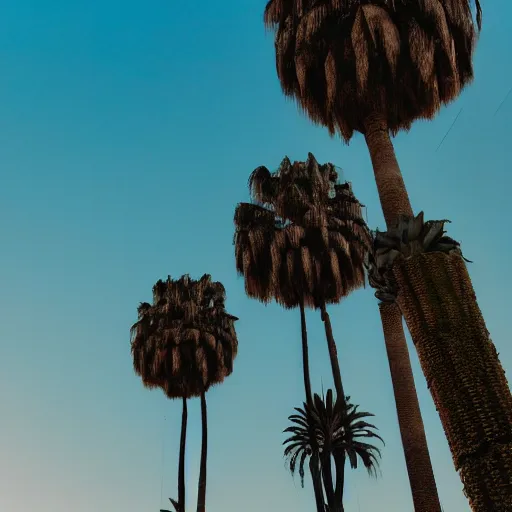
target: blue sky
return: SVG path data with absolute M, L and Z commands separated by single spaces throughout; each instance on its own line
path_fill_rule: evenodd
M 347 146 L 304 118 L 293 103 L 283 98 L 275 73 L 272 38 L 261 24 L 264 1 L 224 2 L 156 0 L 150 4 L 128 0 L 50 1 L 2 0 L 0 7 L 0 357 L 0 510 L 7 512 L 63 512 L 156 511 L 175 495 L 181 404 L 166 400 L 161 392 L 145 390 L 131 368 L 128 333 L 139 301 L 150 299 L 152 284 L 160 277 L 210 273 L 227 287 L 229 312 L 238 316 L 239 353 L 233 375 L 208 394 L 210 437 L 208 495 L 208 512 L 310 511 L 314 501 L 308 483 L 303 491 L 285 470 L 281 445 L 288 414 L 303 400 L 298 313 L 249 301 L 234 268 L 232 215 L 237 202 L 247 200 L 246 177 L 258 164 L 275 168 L 284 156 L 305 160 L 308 151 L 339 166 L 368 210 L 370 227 L 384 227 L 367 149 L 360 134 Z M 505 22 L 512 12 L 505 0 L 484 3 L 484 28 L 476 57 L 476 81 L 432 122 L 417 122 L 409 133 L 396 137 L 396 149 L 415 211 L 424 210 L 427 218 L 451 218 L 450 235 L 462 242 L 480 304 L 506 370 L 512 370 L 512 346 L 508 341 L 510 272 L 504 268 L 512 243 L 505 229 L 510 221 L 512 94 L 495 116 L 494 112 L 512 85 L 512 36 Z M 362 409 L 372 411 L 385 441 L 380 478 L 372 481 L 362 470 L 347 473 L 346 512 L 381 510 L 410 512 L 412 507 L 377 307 L 371 288 L 359 291 L 331 311 L 345 387 Z M 439 420 L 411 346 L 412 360 L 438 487 L 445 511 L 469 511 Z M 318 313 L 308 313 L 314 389 L 331 385 L 328 356 Z M 188 478 L 189 509 L 194 511 L 200 448 L 199 405 L 195 399 L 189 406 Z M 437 146 L 462 107 L 460 117 L 438 152 Z

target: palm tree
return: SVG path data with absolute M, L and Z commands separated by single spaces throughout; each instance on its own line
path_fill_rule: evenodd
M 408 128 L 416 118 L 433 118 L 442 105 L 454 99 L 473 77 L 472 56 L 476 39 L 476 31 L 469 0 L 430 0 L 413 2 L 378 0 L 317 0 L 313 2 L 298 0 L 269 0 L 265 12 L 266 25 L 277 29 L 275 40 L 277 71 L 284 94 L 294 97 L 312 120 L 327 127 L 331 135 L 337 132 L 348 142 L 356 130 L 364 134 L 369 149 L 387 229 L 395 228 L 402 216 L 411 220 L 413 212 L 389 135 Z M 512 429 L 510 422 L 495 435 L 481 437 L 463 450 L 454 439 L 470 437 L 467 425 L 476 423 L 487 427 L 493 424 L 506 425 L 505 419 L 511 417 L 512 399 L 498 358 L 487 357 L 487 371 L 491 371 L 497 409 L 492 415 L 473 403 L 466 424 L 443 398 L 455 387 L 463 393 L 480 394 L 471 376 L 472 361 L 461 354 L 461 358 L 451 370 L 446 365 L 438 368 L 431 390 L 442 419 L 457 469 L 461 468 L 461 476 L 473 507 L 479 510 L 498 507 L 501 481 L 508 481 L 504 493 L 512 496 L 512 480 L 506 467 L 512 467 Z M 410 257 L 409 247 L 403 243 L 391 271 L 396 282 L 411 281 L 410 302 L 403 287 L 397 286 L 397 299 L 418 351 L 424 374 L 433 363 L 429 355 L 439 350 L 441 334 L 456 346 L 464 343 L 458 328 L 462 317 L 453 317 L 450 327 L 435 321 L 432 312 L 436 306 L 433 296 L 419 291 L 434 274 L 452 273 L 468 294 L 457 295 L 458 290 L 445 282 L 442 294 L 447 303 L 464 301 L 476 313 L 472 320 L 473 350 L 481 357 L 495 352 L 476 302 L 470 279 L 463 261 L 456 252 Z M 402 433 L 409 430 L 420 433 L 415 439 L 423 445 L 414 457 L 414 462 L 426 470 L 419 477 L 408 459 L 408 470 L 416 510 L 440 510 L 439 502 L 419 408 L 414 402 L 405 416 L 401 396 L 395 394 Z M 409 397 L 415 394 L 400 313 L 396 301 L 381 305 L 381 310 L 394 388 L 407 387 Z M 492 469 L 484 478 L 472 473 L 485 465 Z M 475 0 L 478 29 L 481 23 L 480 4 Z M 405 453 L 412 456 L 408 438 L 403 437 Z M 430 321 L 418 324 L 420 308 Z M 464 383 L 454 381 L 456 374 L 465 375 Z M 427 494 L 418 493 L 423 486 L 429 489 Z M 396 374 L 398 368 L 405 368 L 406 374 Z M 420 260 L 430 264 L 419 267 Z
M 296 414 L 289 416 L 289 420 L 294 424 L 283 431 L 292 435 L 283 442 L 286 447 L 284 453 L 288 460 L 290 472 L 294 474 L 298 467 L 302 487 L 305 473 L 304 466 L 307 459 L 321 471 L 330 473 L 331 460 L 334 460 L 336 469 L 336 485 L 334 493 L 329 491 L 326 484 L 326 495 L 331 494 L 330 512 L 343 512 L 344 470 L 347 458 L 352 469 L 357 469 L 359 459 L 370 475 L 376 475 L 381 450 L 371 444 L 363 441 L 362 438 L 383 439 L 375 432 L 376 426 L 366 422 L 365 418 L 373 416 L 373 414 L 358 411 L 358 406 L 350 403 L 350 397 L 339 398 L 334 402 L 332 390 L 328 390 L 326 400 L 315 394 L 312 405 L 304 403 L 303 408 L 296 408 Z M 332 476 L 328 473 L 324 479 L 324 484 L 330 477 L 332 485 Z
M 301 312 L 303 370 L 307 404 L 312 404 L 305 316 L 305 306 L 321 309 L 325 327 L 333 376 L 338 396 L 345 397 L 334 339 L 326 307 L 326 303 L 337 303 L 352 290 L 364 285 L 364 258 L 371 245 L 369 232 L 361 216 L 361 206 L 354 196 L 349 184 L 337 184 L 337 174 L 332 164 L 319 165 L 313 155 L 309 154 L 308 161 L 291 163 L 286 157 L 276 172 L 271 174 L 266 167 L 258 167 L 248 180 L 254 204 L 242 203 L 237 207 L 235 217 L 236 231 L 235 238 L 237 271 L 244 276 L 247 294 L 264 302 L 274 299 L 287 308 L 299 307 Z M 323 501 L 318 492 L 318 482 L 313 479 L 317 506 L 323 511 Z M 312 476 L 318 474 L 313 469 Z
M 202 435 L 201 461 L 198 488 L 197 512 L 205 512 L 207 453 L 207 426 L 206 393 L 211 386 L 222 382 L 232 371 L 238 345 L 234 324 L 237 318 L 225 312 L 225 289 L 221 283 L 212 281 L 211 276 L 205 274 L 197 281 L 186 275 L 177 280 L 171 280 L 170 275 L 166 281 L 159 280 L 153 287 L 153 304 L 141 303 L 138 309 L 138 320 L 131 328 L 131 348 L 135 372 L 141 377 L 144 385 L 149 388 L 161 388 L 169 399 L 182 398 L 183 404 L 182 425 L 180 445 L 178 489 L 179 494 L 178 501 L 170 499 L 177 512 L 185 512 L 185 483 L 184 472 L 187 414 L 187 399 L 198 396 L 201 400 Z

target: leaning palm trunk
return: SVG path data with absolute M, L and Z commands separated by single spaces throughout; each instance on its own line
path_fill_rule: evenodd
M 396 303 L 381 302 L 379 306 L 395 399 L 398 420 L 415 511 L 433 511 L 440 512 L 441 509 L 426 438 L 412 371 L 409 354 L 404 332 L 401 312 Z
M 380 307 L 380 312 L 394 392 L 396 408 L 415 512 L 440 512 L 441 508 L 431 462 L 413 376 L 402 321 L 402 316 L 395 305 L 389 304 Z M 369 149 L 384 216 L 388 228 L 392 226 L 400 214 L 412 216 L 412 210 L 404 183 L 385 121 L 382 116 L 374 115 L 368 117 L 365 126 L 365 138 Z
M 365 120 L 365 139 L 369 150 L 382 209 L 387 227 L 393 226 L 400 215 L 412 216 L 413 212 L 394 150 L 389 134 L 389 130 L 385 118 L 374 113 Z
M 420 254 L 396 263 L 392 268 L 399 289 L 398 302 L 404 314 L 418 353 L 422 368 L 446 433 L 456 468 L 459 472 L 473 511 L 512 511 L 512 397 L 494 345 L 490 339 L 463 259 L 456 253 L 447 254 L 433 252 L 426 254 Z
M 422 219 L 412 218 L 412 210 L 386 125 L 382 118 L 375 117 L 367 119 L 365 137 L 369 147 L 384 215 L 393 243 L 388 239 L 385 258 L 387 267 L 391 267 L 398 294 L 397 302 L 404 316 L 417 350 L 421 365 L 447 436 L 456 469 L 460 471 L 460 475 L 473 511 L 512 510 L 512 397 L 502 368 L 480 312 L 467 270 L 459 253 L 448 256 L 439 252 L 443 245 L 436 247 L 433 239 L 441 240 L 442 235 L 432 235 Z M 400 219 L 409 219 L 409 226 L 400 228 Z M 394 255 L 390 258 L 389 251 L 391 247 Z
M 205 512 L 206 490 L 207 468 L 207 410 L 205 392 L 201 393 L 201 409 L 202 431 L 202 441 L 200 463 L 200 470 L 198 486 L 197 512 Z

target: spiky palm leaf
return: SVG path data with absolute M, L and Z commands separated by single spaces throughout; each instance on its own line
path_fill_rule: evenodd
M 358 411 L 358 406 L 350 403 L 350 397 L 334 401 L 332 390 L 328 390 L 325 401 L 316 393 L 311 408 L 305 402 L 302 408 L 295 408 L 296 413 L 287 418 L 294 424 L 283 431 L 292 435 L 282 443 L 286 446 L 284 454 L 288 461 L 290 471 L 293 475 L 298 470 L 302 486 L 305 473 L 305 462 L 317 451 L 318 459 L 320 466 L 327 455 L 334 457 L 338 455 L 348 459 L 351 467 L 356 470 L 359 459 L 370 475 L 375 475 L 378 468 L 381 451 L 375 446 L 360 439 L 365 438 L 377 439 L 383 442 L 382 438 L 374 431 L 378 428 L 364 420 L 374 415 L 367 412 Z
M 337 131 L 348 141 L 352 136 L 354 130 L 363 131 L 364 117 L 379 109 L 392 132 L 408 128 L 416 118 L 432 118 L 443 103 L 453 100 L 473 76 L 471 57 L 475 47 L 476 29 L 471 10 L 471 0 L 390 1 L 386 0 L 318 0 L 314 2 L 299 0 L 270 0 L 267 4 L 264 17 L 266 25 L 276 30 L 275 41 L 277 71 L 284 94 L 294 97 L 314 122 L 327 126 L 331 134 Z M 479 1 L 475 0 L 478 30 L 481 23 L 481 11 Z
M 195 281 L 186 275 L 177 280 L 173 280 L 169 277 L 166 281 L 159 280 L 153 288 L 153 304 L 143 303 L 138 308 L 138 320 L 131 328 L 131 347 L 135 372 L 140 375 L 144 384 L 148 387 L 161 387 L 170 398 L 199 396 L 212 385 L 222 382 L 232 371 L 238 345 L 234 324 L 237 318 L 228 314 L 224 308 L 225 290 L 221 283 L 212 281 L 211 277 L 207 274 Z
M 248 295 L 267 302 L 273 299 L 286 307 L 297 307 L 303 299 L 305 305 L 320 307 L 321 299 L 328 303 L 336 303 L 354 289 L 364 285 L 364 256 L 371 243 L 371 237 L 361 214 L 361 206 L 353 194 L 349 183 L 337 184 L 337 174 L 332 164 L 319 165 L 311 152 L 306 162 L 291 163 L 288 158 L 284 159 L 276 173 L 271 173 L 264 167 L 257 168 L 250 177 L 249 184 L 254 204 L 242 203 L 237 207 L 235 214 L 235 250 L 237 271 L 244 276 Z

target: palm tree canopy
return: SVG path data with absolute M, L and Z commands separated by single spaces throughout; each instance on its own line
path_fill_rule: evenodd
M 336 303 L 353 290 L 364 285 L 364 260 L 366 251 L 371 247 L 371 235 L 362 217 L 361 206 L 353 194 L 349 183 L 337 184 L 337 174 L 333 164 L 320 165 L 311 153 L 307 161 L 291 163 L 286 157 L 276 172 L 271 174 L 266 167 L 259 167 L 252 173 L 249 182 L 253 203 L 240 203 L 235 211 L 235 254 L 237 271 L 244 276 L 247 294 L 265 302 L 274 299 L 287 308 L 297 307 L 303 299 L 305 305 L 318 308 L 322 299 L 327 303 Z
M 384 117 L 393 133 L 409 128 L 416 118 L 432 118 L 443 104 L 453 100 L 473 76 L 472 60 L 477 30 L 481 24 L 481 10 L 479 1 L 475 0 L 477 28 L 473 19 L 470 0 L 269 0 L 265 10 L 264 19 L 267 26 L 276 29 L 275 42 L 277 72 L 284 94 L 294 97 L 314 122 L 327 126 L 331 135 L 338 131 L 347 142 L 352 136 L 354 130 L 363 131 L 363 118 L 376 111 Z
M 375 475 L 378 468 L 381 452 L 377 447 L 361 439 L 366 438 L 377 439 L 383 442 L 382 438 L 374 431 L 378 429 L 364 419 L 374 415 L 367 412 L 358 411 L 358 406 L 350 403 L 350 397 L 334 401 L 332 390 L 328 390 L 325 401 L 316 393 L 311 408 L 305 402 L 302 408 L 295 408 L 296 412 L 288 418 L 294 424 L 283 431 L 292 435 L 284 441 L 285 448 L 284 455 L 288 459 L 289 469 L 293 475 L 298 468 L 302 486 L 305 472 L 304 465 L 308 457 L 313 456 L 316 448 L 320 454 L 327 450 L 332 456 L 341 455 L 347 458 L 352 468 L 357 468 L 359 459 L 370 475 Z
M 234 326 L 236 318 L 225 311 L 225 290 L 221 283 L 212 281 L 211 276 L 206 274 L 196 281 L 186 275 L 177 280 L 172 280 L 170 276 L 166 281 L 159 280 L 153 287 L 153 304 L 141 303 L 138 309 L 138 320 L 131 328 L 131 348 L 135 370 L 147 387 L 161 387 L 169 398 L 198 396 L 212 385 L 222 382 L 233 370 L 233 362 L 237 352 L 238 342 Z

